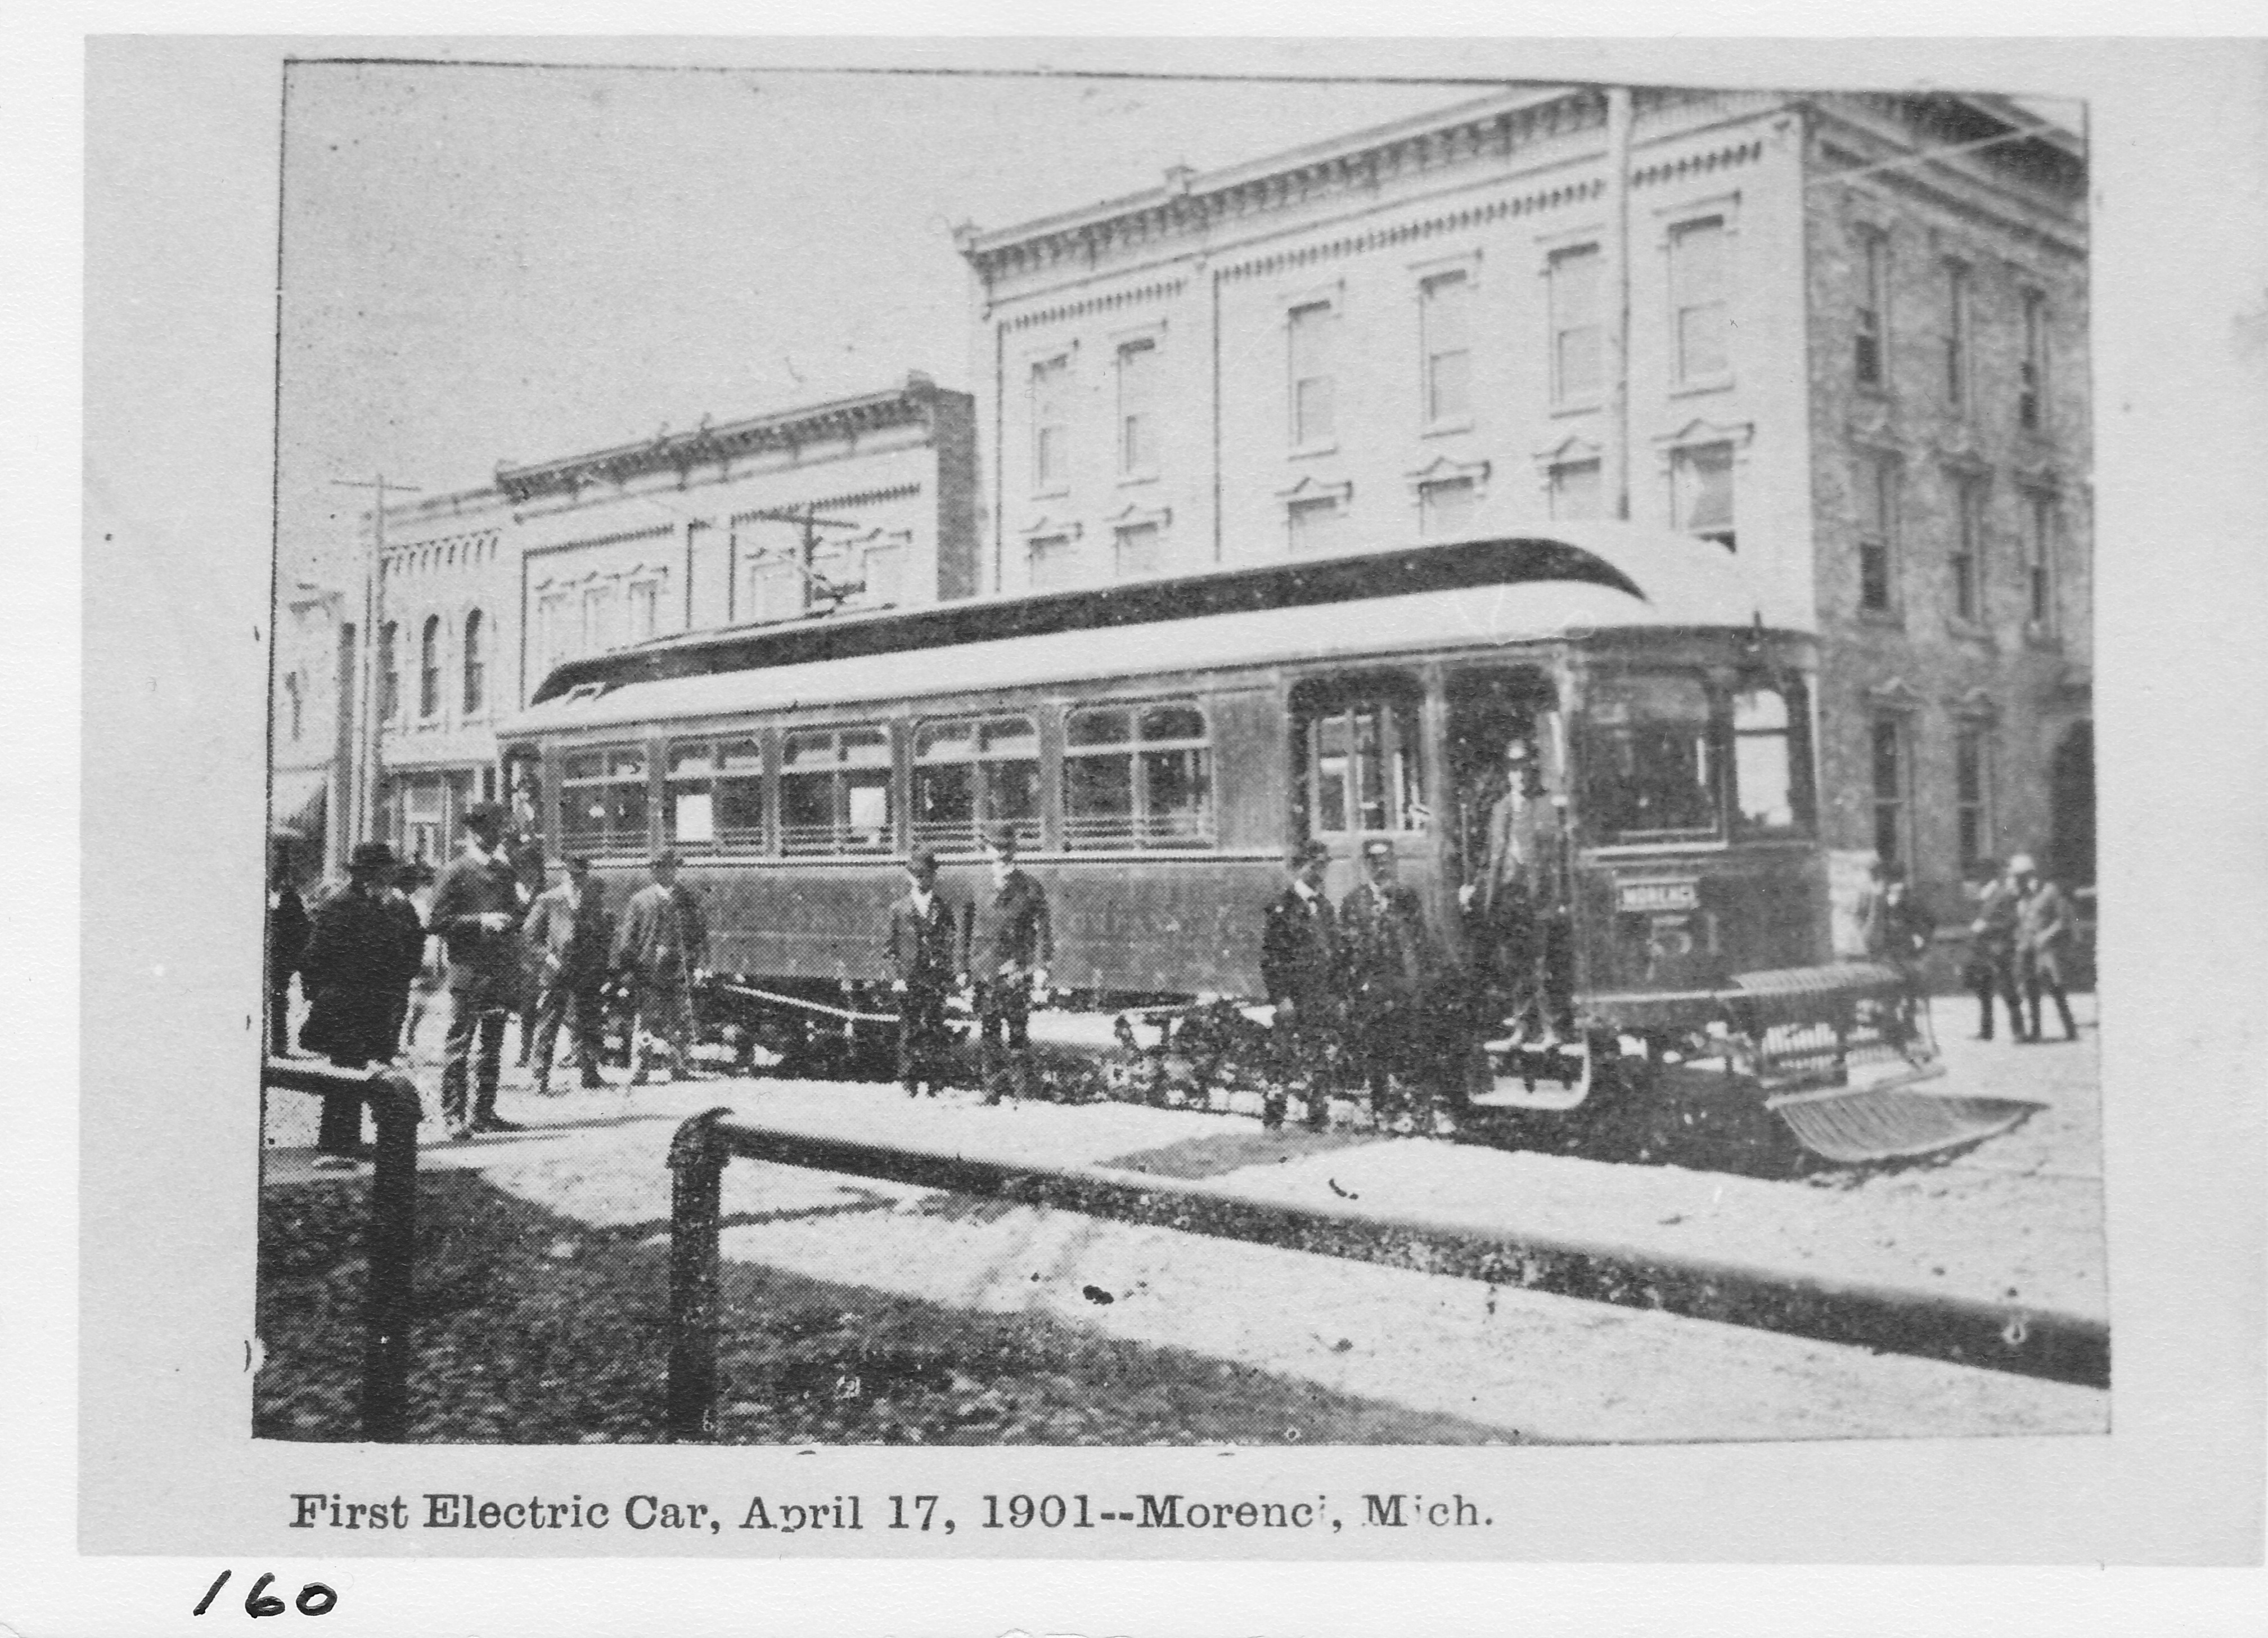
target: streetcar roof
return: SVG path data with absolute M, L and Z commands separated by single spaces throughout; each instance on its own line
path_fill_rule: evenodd
M 608 686 L 556 690 L 559 675 L 506 731 L 524 734 L 966 693 L 1241 666 L 1361 660 L 1468 644 L 1479 646 L 1576 637 L 1606 630 L 1747 626 L 1756 617 L 1754 596 L 1722 549 L 1692 537 L 1614 524 L 1569 524 L 1513 541 L 1466 542 L 1423 551 L 1464 554 L 1485 571 L 1493 557 L 1505 572 L 1471 583 L 1321 601 L 1303 599 L 1214 612 L 903 646 L 883 644 L 845 654 L 695 668 L 627 666 L 593 676 Z M 1401 576 L 1377 573 L 1380 562 L 1399 564 L 1421 554 L 1400 553 L 1379 560 L 1336 559 L 1390 585 Z M 1176 590 L 1237 577 L 1203 576 L 1153 585 Z M 694 660 L 703 646 L 678 638 L 677 653 Z M 803 622 L 848 635 L 850 623 Z M 972 607 L 956 604 L 920 611 L 930 617 Z M 985 599 L 996 609 L 1026 600 Z

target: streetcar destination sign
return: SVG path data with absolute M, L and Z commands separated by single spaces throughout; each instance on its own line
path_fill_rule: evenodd
M 1697 909 L 1697 877 L 1624 881 L 1617 884 L 1617 911 L 1627 913 L 1647 913 Z

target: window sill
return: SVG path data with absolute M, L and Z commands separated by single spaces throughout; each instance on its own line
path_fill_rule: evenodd
M 1996 646 L 1994 634 L 1989 625 L 1956 616 L 1948 616 L 1945 623 L 1948 634 L 1955 638 L 1989 647 Z
M 1124 488 L 1152 484 L 1160 481 L 1160 474 L 1156 469 L 1138 471 L 1122 473 L 1116 480 L 1118 487 Z
M 1887 630 L 1902 631 L 1905 629 L 1902 614 L 1894 609 L 1862 609 L 1856 610 L 1856 618 L 1860 623 Z
M 1287 459 L 1302 460 L 1336 454 L 1340 446 L 1336 439 L 1329 442 L 1293 446 L 1287 451 Z
M 1067 484 L 1043 490 L 1035 489 L 1027 498 L 1035 501 L 1067 498 L 1071 491 Z
M 1729 391 L 1736 385 L 1734 376 L 1729 373 L 1682 383 L 1671 387 L 1668 395 L 1672 399 L 1693 397 Z
M 2027 646 L 2039 651 L 2060 653 L 2064 646 L 2063 639 L 2058 632 L 2028 622 L 2024 628 L 2024 640 Z
M 1457 420 L 1439 422 L 1427 424 L 1421 429 L 1420 438 L 1432 438 L 1469 433 L 1475 430 L 1476 421 L 1474 417 L 1468 417 Z
M 1578 417 L 1596 414 L 1605 408 L 1603 398 L 1587 398 L 1555 404 L 1548 413 L 1553 418 Z

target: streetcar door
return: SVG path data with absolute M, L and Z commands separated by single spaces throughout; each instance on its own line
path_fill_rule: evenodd
M 1414 673 L 1384 670 L 1306 678 L 1292 692 L 1291 744 L 1295 834 L 1327 842 L 1334 853 L 1326 890 L 1336 904 L 1362 880 L 1362 847 L 1375 837 L 1395 844 L 1398 878 L 1430 906 L 1438 904 L 1442 870 L 1441 837 L 1427 796 L 1423 681 Z
M 1538 665 L 1488 665 L 1462 668 L 1448 675 L 1445 685 L 1447 785 L 1453 811 L 1444 817 L 1445 847 L 1453 877 L 1461 884 L 1474 882 L 1486 862 L 1491 816 L 1516 765 L 1526 767 L 1529 791 L 1544 801 L 1564 792 L 1565 736 L 1557 689 L 1548 668 Z M 1517 765 L 1509 753 L 1515 744 L 1521 748 L 1522 760 Z

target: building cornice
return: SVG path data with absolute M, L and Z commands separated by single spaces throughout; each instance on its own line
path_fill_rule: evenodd
M 530 466 L 498 466 L 495 487 L 517 505 L 547 494 L 568 494 L 601 483 L 622 486 L 638 477 L 672 470 L 680 474 L 769 452 L 836 440 L 879 430 L 929 421 L 940 392 L 927 376 L 915 373 L 902 387 L 713 426 L 705 419 L 690 432 L 660 435 L 652 439 Z
M 1605 124 L 1604 95 L 1593 88 L 1557 86 L 1488 98 L 1204 174 L 1176 167 L 1160 188 L 998 231 L 961 230 L 957 236 L 961 252 L 987 285 L 1015 274 L 1070 263 L 1088 264 L 1147 242 L 1202 232 L 1218 223 L 1290 205 L 1375 192 L 1384 183 L 1502 158 L 1538 141 Z

